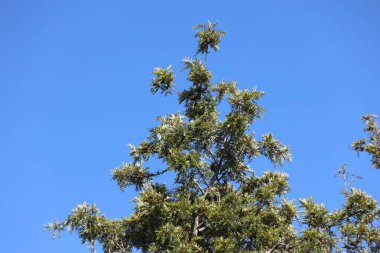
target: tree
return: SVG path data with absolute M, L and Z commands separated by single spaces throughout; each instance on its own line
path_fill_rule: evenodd
M 207 55 L 213 51 L 218 51 L 224 32 L 216 29 L 217 23 L 194 26 L 198 43 L 195 59 L 183 59 L 183 70 L 187 71 L 187 79 L 191 84 L 186 90 L 178 91 L 174 88 L 175 76 L 171 67 L 154 69 L 151 90 L 153 94 L 160 92 L 165 95 L 177 95 L 179 103 L 183 105 L 184 112 L 159 117 L 157 126 L 150 129 L 147 139 L 137 146 L 130 145 L 131 162 L 125 163 L 113 170 L 113 177 L 122 191 L 132 185 L 139 192 L 134 213 L 129 217 L 117 220 L 109 220 L 93 205 L 84 204 L 78 205 L 64 221 L 50 223 L 46 227 L 53 231 L 53 237 L 66 229 L 77 232 L 83 243 L 88 243 L 91 251 L 95 251 L 94 246 L 96 242 L 102 245 L 104 252 L 131 252 L 134 247 L 145 252 L 343 252 L 380 252 L 380 232 L 379 228 L 380 210 L 376 201 L 362 191 L 350 187 L 348 180 L 350 175 L 344 166 L 338 173 L 343 176 L 346 187 L 343 192 L 346 202 L 341 210 L 330 212 L 321 204 L 316 203 L 310 198 L 299 200 L 300 206 L 296 206 L 295 201 L 286 199 L 286 194 L 289 190 L 288 175 L 278 171 L 267 171 L 259 176 L 249 166 L 257 157 L 265 157 L 276 166 L 291 160 L 290 148 L 279 141 L 270 132 L 257 139 L 251 128 L 254 122 L 262 116 L 263 108 L 258 104 L 264 93 L 256 90 L 239 90 L 235 81 L 221 81 L 213 85 L 212 76 L 206 65 Z M 378 168 L 379 154 L 379 133 L 373 116 L 364 116 L 367 128 L 372 134 L 369 140 L 361 140 L 353 144 L 354 150 L 373 153 L 372 163 Z M 175 173 L 174 183 L 171 187 L 153 182 L 155 178 L 166 173 Z M 163 160 L 164 167 L 153 170 L 148 168 L 145 163 L 151 159 Z M 227 101 L 230 111 L 222 116 L 218 110 L 222 101 Z

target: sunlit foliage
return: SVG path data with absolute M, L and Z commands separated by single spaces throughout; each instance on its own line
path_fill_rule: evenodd
M 64 221 L 50 223 L 46 227 L 54 232 L 54 237 L 64 230 L 76 231 L 83 243 L 87 243 L 91 251 L 95 251 L 95 243 L 100 244 L 107 253 L 125 253 L 137 249 L 147 252 L 291 252 L 299 253 L 312 252 L 380 252 L 380 232 L 379 228 L 380 210 L 376 201 L 363 191 L 351 187 L 350 175 L 344 166 L 337 174 L 343 176 L 345 186 L 342 192 L 346 201 L 342 208 L 331 212 L 322 204 L 315 203 L 311 197 L 296 202 L 285 197 L 290 190 L 287 174 L 280 171 L 267 171 L 260 175 L 250 167 L 258 157 L 265 157 L 276 167 L 292 159 L 289 146 L 283 144 L 270 133 L 257 137 L 252 129 L 256 120 L 260 119 L 264 110 L 259 104 L 264 93 L 255 89 L 239 89 L 236 81 L 221 81 L 214 83 L 212 75 L 205 62 L 210 50 L 218 51 L 224 32 L 215 29 L 216 24 L 209 23 L 195 26 L 198 45 L 195 58 L 182 60 L 190 85 L 180 92 L 174 89 L 175 76 L 171 67 L 154 69 L 151 90 L 153 94 L 160 92 L 165 95 L 177 95 L 184 112 L 159 116 L 157 125 L 150 129 L 147 138 L 137 146 L 130 145 L 130 161 L 122 164 L 113 170 L 113 177 L 121 190 L 133 185 L 140 195 L 135 200 L 135 209 L 131 216 L 114 220 L 108 219 L 93 205 L 79 204 Z M 373 166 L 379 169 L 379 132 L 373 115 L 363 116 L 366 126 L 365 131 L 370 133 L 369 139 L 359 140 L 353 144 L 354 151 L 371 153 Z M 174 184 L 169 186 L 155 183 L 155 178 L 166 173 L 175 173 Z M 146 163 L 153 158 L 162 161 L 160 168 L 149 168 Z M 222 117 L 218 110 L 224 100 L 229 107 L 229 111 Z M 197 58 L 200 53 L 204 59 Z

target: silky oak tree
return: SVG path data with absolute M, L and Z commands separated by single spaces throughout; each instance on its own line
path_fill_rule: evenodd
M 342 209 L 330 212 L 321 204 L 316 203 L 310 198 L 298 200 L 299 205 L 293 200 L 287 200 L 286 195 L 290 190 L 287 174 L 277 171 L 267 171 L 258 176 L 250 166 L 257 157 L 265 157 L 277 167 L 291 160 L 290 148 L 279 141 L 270 133 L 257 138 L 252 129 L 254 122 L 262 116 L 263 110 L 259 103 L 264 93 L 257 90 L 238 89 L 236 81 L 212 82 L 212 74 L 206 64 L 208 54 L 218 51 L 224 32 L 216 29 L 217 23 L 208 22 L 194 27 L 198 47 L 194 59 L 186 58 L 183 62 L 183 71 L 187 72 L 188 88 L 180 91 L 175 88 L 176 77 L 171 67 L 154 69 L 150 92 L 178 96 L 178 101 L 183 107 L 183 112 L 159 117 L 157 126 L 150 129 L 146 140 L 136 146 L 130 145 L 130 162 L 122 164 L 113 170 L 112 175 L 121 190 L 131 186 L 140 194 L 135 200 L 134 214 L 121 219 L 109 219 L 93 205 L 86 204 L 78 205 L 64 221 L 46 224 L 55 238 L 62 230 L 76 231 L 83 243 L 87 243 L 91 251 L 95 252 L 95 243 L 101 244 L 104 252 L 111 253 L 115 252 L 126 253 L 135 249 L 144 252 L 304 252 L 380 252 L 380 240 L 379 225 L 380 209 L 375 200 L 365 193 L 350 186 L 350 175 L 344 166 L 339 172 L 347 186 L 343 190 L 346 201 Z M 379 168 L 379 132 L 373 115 L 363 117 L 371 137 L 354 143 L 352 148 L 358 152 L 365 151 L 373 155 L 372 163 L 375 168 Z M 174 184 L 170 185 L 156 183 L 154 179 L 166 173 L 175 174 Z M 163 161 L 162 168 L 150 169 L 146 164 L 151 158 Z M 222 101 L 227 101 L 229 111 L 222 115 L 219 111 Z

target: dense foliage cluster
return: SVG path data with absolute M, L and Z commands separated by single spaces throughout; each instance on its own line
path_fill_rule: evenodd
M 211 50 L 218 51 L 221 38 L 225 33 L 215 29 L 216 23 L 195 26 L 198 47 L 195 59 L 185 59 L 183 70 L 187 71 L 187 78 L 191 85 L 181 92 L 174 89 L 175 76 L 171 68 L 155 68 L 151 93 L 176 94 L 185 112 L 159 117 L 157 126 L 151 129 L 147 139 L 136 146 L 130 145 L 131 161 L 113 170 L 113 177 L 122 191 L 129 186 L 134 186 L 140 195 L 135 201 L 135 212 L 129 217 L 113 220 L 108 219 L 93 205 L 84 204 L 78 205 L 64 221 L 46 225 L 55 235 L 65 229 L 77 232 L 83 243 L 88 243 L 93 252 L 95 243 L 102 245 L 104 252 L 131 252 L 134 248 L 145 252 L 293 252 L 297 253 L 314 252 L 380 252 L 380 209 L 376 201 L 364 192 L 350 187 L 350 175 L 344 167 L 338 172 L 343 178 L 346 186 L 343 191 L 346 202 L 340 210 L 330 211 L 310 198 L 299 200 L 299 207 L 294 200 L 287 200 L 286 195 L 290 189 L 287 174 L 270 170 L 258 176 L 250 167 L 254 159 L 263 156 L 275 165 L 280 165 L 291 159 L 289 146 L 284 145 L 270 133 L 257 138 L 251 128 L 254 122 L 261 117 L 263 111 L 258 102 L 265 93 L 255 90 L 239 90 L 235 81 L 223 81 L 213 84 L 211 71 L 206 67 L 206 58 Z M 360 152 L 365 151 L 371 154 L 373 166 L 379 169 L 379 132 L 373 115 L 363 117 L 367 131 L 371 133 L 371 137 L 353 143 L 353 149 Z M 175 173 L 174 184 L 169 187 L 154 182 L 154 178 L 166 173 Z M 163 161 L 163 167 L 153 170 L 146 165 L 151 158 Z M 227 101 L 230 110 L 225 116 L 217 111 L 222 101 Z
M 365 123 L 366 125 L 364 131 L 369 132 L 370 136 L 368 139 L 366 138 L 357 141 L 352 144 L 352 148 L 357 151 L 359 152 L 363 152 L 364 151 L 371 155 L 372 157 L 371 161 L 374 168 L 379 169 L 380 169 L 380 131 L 376 122 L 375 119 L 377 116 L 372 114 L 370 115 L 366 115 L 362 117 L 362 119 Z

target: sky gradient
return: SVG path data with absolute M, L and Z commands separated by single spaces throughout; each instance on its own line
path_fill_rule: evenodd
M 360 118 L 363 114 L 380 114 L 380 2 L 375 0 L 245 1 L 140 1 L 116 0 L 112 1 L 86 0 L 44 1 L 0 0 L 0 7 L 0 197 L 1 251 L 43 253 L 88 252 L 75 235 L 63 234 L 61 240 L 51 241 L 51 234 L 43 230 L 43 224 L 56 219 L 63 219 L 75 205 L 85 202 L 94 203 L 110 218 L 120 218 L 133 212 L 134 188 L 128 188 L 123 194 L 111 179 L 110 170 L 123 162 L 129 162 L 127 143 L 137 144 L 147 136 L 149 128 L 155 126 L 157 116 L 183 110 L 174 97 L 150 94 L 151 71 L 157 66 L 165 67 L 172 64 L 177 76 L 178 89 L 186 88 L 185 72 L 180 73 L 182 59 L 195 54 L 196 44 L 191 27 L 208 20 L 220 22 L 219 28 L 227 32 L 219 52 L 208 57 L 208 65 L 214 76 L 214 83 L 224 79 L 237 81 L 240 88 L 263 90 L 267 94 L 260 104 L 267 109 L 264 117 L 253 126 L 258 136 L 268 132 L 290 146 L 294 161 L 281 168 L 275 168 L 267 162 L 261 160 L 252 163 L 252 168 L 259 173 L 270 168 L 289 172 L 292 191 L 288 196 L 295 199 L 313 196 L 316 201 L 324 203 L 330 209 L 339 208 L 343 199 L 339 193 L 343 183 L 333 175 L 346 162 L 350 171 L 363 177 L 355 186 L 364 190 L 380 201 L 380 171 L 371 168 L 369 157 L 363 153 L 359 157 L 350 147 L 351 142 L 365 136 Z M 159 180 L 170 182 L 170 177 Z

